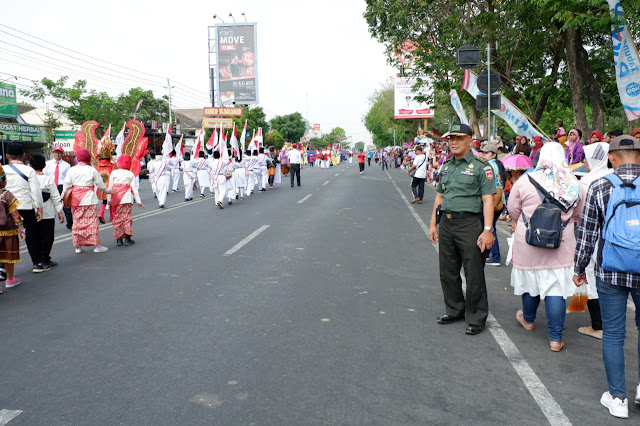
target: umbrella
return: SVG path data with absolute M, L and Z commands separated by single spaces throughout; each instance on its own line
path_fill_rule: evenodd
M 530 158 L 528 156 L 516 154 L 514 154 L 505 157 L 501 160 L 506 170 L 526 170 L 532 167 L 532 163 Z

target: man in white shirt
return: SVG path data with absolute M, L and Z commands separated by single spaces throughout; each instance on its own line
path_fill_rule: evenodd
M 34 266 L 32 271 L 35 273 L 44 272 L 52 269 L 42 263 L 42 237 L 38 232 L 37 222 L 42 219 L 43 211 L 43 203 L 42 194 L 38 179 L 35 171 L 23 163 L 24 152 L 22 143 L 10 143 L 7 147 L 6 155 L 9 162 L 5 168 L 5 172 L 7 180 L 6 189 L 12 193 L 15 197 L 21 203 L 18 211 L 23 219 L 24 227 L 26 231 L 26 242 L 28 250 Z
M 163 209 L 166 202 L 171 176 L 171 166 L 169 158 L 163 158 L 161 154 L 156 154 L 154 161 L 149 163 L 148 168 L 149 172 L 153 174 L 157 197 L 159 205 L 159 208 Z
M 44 168 L 43 173 L 52 178 L 54 183 L 58 190 L 60 195 L 62 196 L 63 183 L 70 168 L 70 164 L 63 160 L 64 150 L 61 146 L 55 146 L 52 153 L 53 159 L 47 161 Z M 66 220 L 66 225 L 68 229 L 72 229 L 73 221 L 71 208 L 64 207 L 63 209 Z
M 411 203 L 423 204 L 424 188 L 425 181 L 427 174 L 427 170 L 428 164 L 426 155 L 423 154 L 422 147 L 418 146 L 415 150 L 416 155 L 411 166 L 408 171 L 410 173 L 415 170 L 411 186 L 414 198 Z
M 291 188 L 295 187 L 294 186 L 294 176 L 296 176 L 297 182 L 297 186 L 300 187 L 301 185 L 301 177 L 300 172 L 302 165 L 302 157 L 300 152 L 297 147 L 295 143 L 287 153 L 289 159 L 291 171 L 290 169 Z

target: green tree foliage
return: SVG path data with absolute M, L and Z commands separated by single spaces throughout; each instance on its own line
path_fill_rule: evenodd
M 251 134 L 246 139 L 248 143 L 254 131 L 257 132 L 259 127 L 263 129 L 263 135 L 267 135 L 270 131 L 270 127 L 266 119 L 266 115 L 262 107 L 253 106 L 244 106 L 244 113 L 242 117 L 235 117 L 233 120 L 235 123 L 238 130 L 238 137 L 239 139 L 246 120 L 247 124 L 247 131 Z
M 79 80 L 67 87 L 68 77 L 64 76 L 55 81 L 44 77 L 40 82 L 35 82 L 33 88 L 29 90 L 20 90 L 21 94 L 37 101 L 43 101 L 49 98 L 53 99 L 55 109 L 66 114 L 73 123 L 80 124 L 89 120 L 95 120 L 99 122 L 103 132 L 111 124 L 119 127 L 122 123 L 131 119 L 135 111 L 135 107 L 141 99 L 142 103 L 137 118 L 147 122 L 153 120 L 161 121 L 168 120 L 168 104 L 166 99 L 159 99 L 155 98 L 152 91 L 146 91 L 140 88 L 131 88 L 127 94 L 121 94 L 114 99 L 106 93 L 87 89 L 87 80 Z
M 365 143 L 360 141 L 361 142 L 356 142 L 354 146 L 356 152 L 363 150 L 364 150 L 365 146 Z
M 287 142 L 296 143 L 303 137 L 307 129 L 307 125 L 301 114 L 298 112 L 287 115 L 274 117 L 271 121 L 272 128 L 277 130 Z
M 344 144 L 344 141 L 346 141 L 346 134 L 345 129 L 338 127 L 332 129 L 329 133 L 323 135 L 323 139 L 328 147 L 329 144 L 331 144 L 334 146 L 337 144 Z
M 311 138 L 309 141 L 309 148 L 312 149 L 322 149 L 327 147 L 328 145 L 323 138 Z
M 277 129 L 274 129 L 269 133 L 268 142 L 265 138 L 265 145 L 268 146 L 273 146 L 277 149 L 281 149 L 284 145 L 286 142 L 285 138 L 283 137 Z

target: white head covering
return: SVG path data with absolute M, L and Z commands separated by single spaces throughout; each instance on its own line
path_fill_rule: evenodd
M 566 161 L 565 152 L 561 144 L 554 142 L 550 142 L 543 145 L 540 151 L 540 155 L 538 163 L 534 171 L 530 173 L 531 178 L 535 180 L 541 187 L 561 205 L 565 212 L 574 205 L 579 196 L 579 182 L 570 171 Z
M 585 158 L 590 170 L 580 181 L 581 185 L 588 189 L 592 182 L 606 175 L 614 172 L 614 170 L 608 167 L 608 158 L 609 144 L 604 142 L 596 143 L 584 146 Z

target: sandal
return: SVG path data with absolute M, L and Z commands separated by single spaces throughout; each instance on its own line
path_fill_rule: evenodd
M 559 352 L 563 349 L 565 344 L 564 343 L 563 341 L 560 342 L 550 341 L 550 350 L 554 352 Z
M 523 311 L 524 310 L 518 310 L 516 314 L 516 319 L 521 325 L 525 330 L 530 331 L 534 330 L 535 327 L 533 323 L 527 323 L 524 318 Z
M 603 330 L 595 330 L 590 326 L 585 326 L 583 327 L 579 327 L 578 330 L 579 333 L 585 335 L 599 339 L 602 339 L 603 334 Z

